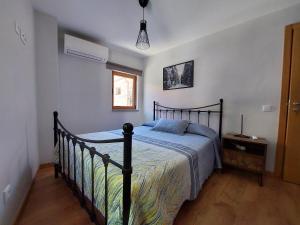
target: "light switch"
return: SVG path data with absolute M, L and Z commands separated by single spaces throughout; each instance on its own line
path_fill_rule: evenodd
M 262 107 L 262 111 L 265 112 L 272 112 L 273 110 L 273 109 L 272 105 L 263 105 Z

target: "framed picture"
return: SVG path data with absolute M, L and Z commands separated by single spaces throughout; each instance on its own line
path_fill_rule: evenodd
M 188 88 L 193 87 L 194 73 L 194 60 L 193 60 L 191 61 L 190 61 L 178 64 L 163 68 L 163 90 L 170 90 L 175 89 Z

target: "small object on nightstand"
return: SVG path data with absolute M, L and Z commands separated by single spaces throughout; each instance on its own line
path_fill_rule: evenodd
M 250 138 L 252 137 L 243 134 L 244 128 L 244 116 L 245 115 L 241 114 L 241 130 L 240 134 L 232 134 L 236 137 L 243 138 Z
M 263 175 L 265 171 L 265 164 L 267 151 L 267 147 L 268 143 L 267 143 L 266 139 L 253 136 L 248 138 L 239 136 L 235 134 L 230 133 L 223 136 L 222 144 L 223 152 L 222 157 L 224 166 L 228 166 L 255 173 L 259 176 L 259 183 L 262 187 L 263 183 Z

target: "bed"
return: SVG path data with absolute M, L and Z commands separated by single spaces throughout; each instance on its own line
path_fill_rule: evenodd
M 215 168 L 221 168 L 219 152 L 222 123 L 223 100 L 216 104 L 202 107 L 180 109 L 162 106 L 154 101 L 153 108 L 153 121 L 134 128 L 134 134 L 132 124 L 125 124 L 122 130 L 117 130 L 76 135 L 67 130 L 58 119 L 58 114 L 54 112 L 54 136 L 56 149 L 55 176 L 61 175 L 79 198 L 82 205 L 89 212 L 92 221 L 98 224 L 129 224 L 133 225 L 148 224 L 172 224 L 180 208 L 184 201 L 195 199 L 201 189 L 204 182 L 211 174 Z M 196 123 L 191 123 L 183 135 L 153 130 L 158 120 L 162 118 L 171 119 L 187 119 L 191 121 L 194 113 L 197 119 Z M 214 132 L 208 128 L 211 118 L 216 118 L 213 114 L 218 115 L 218 132 Z M 198 125 L 200 116 L 205 113 L 208 118 L 206 126 Z

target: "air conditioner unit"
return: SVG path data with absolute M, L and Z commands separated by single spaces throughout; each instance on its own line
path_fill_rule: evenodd
M 108 59 L 108 48 L 105 47 L 98 44 L 94 43 L 66 34 L 64 36 L 64 52 L 65 54 L 74 56 L 86 59 L 97 61 L 102 63 L 106 63 Z

